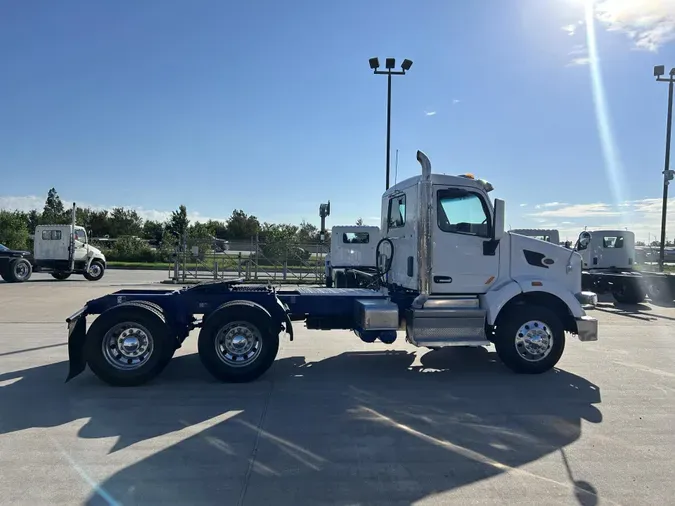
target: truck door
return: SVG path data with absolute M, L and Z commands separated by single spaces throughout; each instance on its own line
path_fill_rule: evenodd
M 88 249 L 86 245 L 87 241 L 85 229 L 76 228 L 73 232 L 74 236 L 74 243 L 75 247 L 74 254 L 74 260 L 78 262 L 82 261 L 87 257 Z
M 483 243 L 490 242 L 492 223 L 492 211 L 486 195 L 472 187 L 445 187 L 434 184 L 434 222 L 431 226 L 433 236 L 432 257 L 432 273 L 431 288 L 433 294 L 470 294 L 485 293 L 497 277 L 499 270 L 499 246 L 487 249 Z

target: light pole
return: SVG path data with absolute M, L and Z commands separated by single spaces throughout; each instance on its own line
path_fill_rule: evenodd
M 396 65 L 394 58 L 386 58 L 385 63 L 386 70 L 378 70 L 380 66 L 379 59 L 375 57 L 369 59 L 370 68 L 373 70 L 374 74 L 383 75 L 387 75 L 388 84 L 387 105 L 387 123 L 386 146 L 386 189 L 389 189 L 390 175 L 390 137 L 391 115 L 391 81 L 392 75 L 405 75 L 407 71 L 411 68 L 413 62 L 407 58 L 403 60 L 400 71 L 394 70 Z
M 670 169 L 670 149 L 672 121 L 673 95 L 675 79 L 675 68 L 671 69 L 667 78 L 662 77 L 665 73 L 665 66 L 661 65 L 654 67 L 654 74 L 657 82 L 669 82 L 667 123 L 666 136 L 665 161 L 663 173 L 664 177 L 663 184 L 662 216 L 661 221 L 661 235 L 659 255 L 659 271 L 663 272 L 664 268 L 666 233 L 668 189 L 669 183 L 673 178 L 675 172 Z

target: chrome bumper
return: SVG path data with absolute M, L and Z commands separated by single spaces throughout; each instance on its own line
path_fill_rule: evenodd
M 594 318 L 587 316 L 583 316 L 576 319 L 577 328 L 577 332 L 579 340 L 583 342 L 596 341 L 598 340 L 598 320 Z
M 575 297 L 582 306 L 590 306 L 594 307 L 597 306 L 598 299 L 597 295 L 593 292 L 587 291 L 581 291 L 583 292 L 575 293 Z

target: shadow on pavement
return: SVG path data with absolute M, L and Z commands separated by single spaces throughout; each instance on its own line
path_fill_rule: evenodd
M 599 388 L 580 377 L 559 369 L 539 376 L 514 375 L 506 370 L 487 349 L 443 349 L 422 355 L 419 365 L 413 365 L 416 355 L 405 351 L 344 353 L 315 363 L 300 357 L 281 358 L 261 380 L 243 385 L 215 383 L 202 368 L 197 355 L 176 357 L 160 378 L 143 388 L 109 388 L 88 373 L 64 385 L 67 362 L 0 375 L 0 434 L 35 427 L 50 427 L 89 417 L 77 435 L 82 438 L 118 437 L 111 454 L 134 445 L 150 450 L 146 456 L 109 477 L 91 497 L 88 504 L 110 504 L 111 498 L 122 504 L 293 504 L 410 504 L 425 497 L 460 487 L 506 472 L 521 474 L 523 483 L 542 479 L 545 487 L 586 506 L 598 503 L 594 486 L 574 474 L 563 449 L 581 436 L 581 420 L 600 424 L 603 416 L 594 405 L 602 402 Z M 567 471 L 561 470 L 558 477 L 541 477 L 517 468 L 553 452 L 562 452 Z

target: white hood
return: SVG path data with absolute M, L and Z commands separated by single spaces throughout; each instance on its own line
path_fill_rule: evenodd
M 511 277 L 516 279 L 521 278 L 531 278 L 550 279 L 563 286 L 573 293 L 579 293 L 581 289 L 581 271 L 582 259 L 580 254 L 570 249 L 530 237 L 509 232 L 511 248 Z

